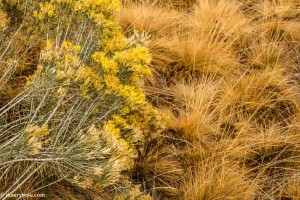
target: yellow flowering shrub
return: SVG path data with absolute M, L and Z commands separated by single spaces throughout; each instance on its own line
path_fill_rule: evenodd
M 32 165 L 34 170 L 29 176 L 42 180 L 35 187 L 41 188 L 54 182 L 62 180 L 81 188 L 101 192 L 106 187 L 122 182 L 125 170 L 130 170 L 137 155 L 138 150 L 149 135 L 159 130 L 162 124 L 158 113 L 148 102 L 140 87 L 143 83 L 143 77 L 151 73 L 147 65 L 151 62 L 151 58 L 146 48 L 138 44 L 131 44 L 125 39 L 115 22 L 114 13 L 120 8 L 119 0 L 51 0 L 33 1 L 9 0 L 3 2 L 3 11 L 0 3 L 0 16 L 8 16 L 6 21 L 0 22 L 0 28 L 8 27 L 10 38 L 0 50 L 0 61 L 6 65 L 0 72 L 1 80 L 5 80 L 5 84 L 10 83 L 12 88 L 21 88 L 2 103 L 0 109 L 0 130 L 4 149 L 0 149 L 0 161 L 4 167 L 11 165 Z M 19 174 L 14 175 L 15 179 L 8 181 L 12 183 L 22 176 L 22 169 Z M 0 87 L 0 99 L 5 96 L 4 87 Z M 136 185 L 126 192 L 138 193 Z M 1 175 L 5 176 L 13 171 L 0 171 Z M 17 77 L 21 82 L 17 85 L 12 84 Z M 5 34 L 0 31 L 0 39 L 5 39 Z M 17 187 L 21 189 L 27 182 L 25 181 Z M 23 68 L 17 75 L 13 74 L 19 68 Z M 45 174 L 52 177 L 44 181 Z M 125 197 L 130 194 L 119 194 Z M 3 192 L 11 192 L 9 188 Z
M 0 31 L 4 30 L 7 25 L 8 21 L 7 17 L 7 13 L 2 9 L 2 4 L 0 1 L 0 20 L 1 18 L 0 25 Z

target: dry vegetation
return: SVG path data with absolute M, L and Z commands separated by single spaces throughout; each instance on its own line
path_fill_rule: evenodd
M 242 200 L 271 199 L 292 200 L 300 199 L 300 38 L 300 0 L 122 0 L 122 7 L 119 0 L 27 0 L 0 0 L 0 193 L 46 193 L 46 199 L 61 200 L 111 199 L 126 200 L 172 199 L 177 200 L 210 200 L 225 199 Z
M 299 175 L 300 169 L 300 122 L 299 97 L 300 3 L 296 0 L 204 0 L 192 1 L 174 0 L 164 1 L 156 0 L 134 1 L 124 1 L 124 7 L 117 17 L 125 35 L 137 37 L 146 44 L 153 58 L 152 62 L 153 76 L 148 79 L 145 89 L 149 99 L 155 106 L 170 116 L 166 130 L 146 146 L 142 155 L 136 164 L 133 179 L 142 184 L 144 191 L 151 194 L 154 199 L 184 199 L 191 200 L 240 199 L 300 199 Z

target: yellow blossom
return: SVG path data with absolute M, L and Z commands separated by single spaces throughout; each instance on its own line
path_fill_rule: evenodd
M 113 115 L 113 119 L 115 123 L 121 126 L 122 126 L 122 128 L 126 129 L 130 129 L 131 127 L 127 122 L 127 120 L 119 115 Z
M 103 38 L 102 43 L 103 47 L 105 52 L 111 52 L 118 51 L 118 50 L 126 48 L 128 45 L 126 41 L 124 40 L 124 36 L 119 32 L 114 30 L 114 35 L 109 37 L 107 36 Z M 107 28 L 104 28 L 105 33 L 104 34 L 106 35 L 111 34 L 111 30 Z
M 39 153 L 42 148 L 42 143 L 43 145 L 42 139 L 49 134 L 48 125 L 44 125 L 43 127 L 38 127 L 40 126 L 30 124 L 26 127 L 25 132 L 27 136 L 28 140 L 28 145 L 29 145 L 31 149 L 31 153 L 32 155 L 36 155 L 39 154 Z
M 118 129 L 113 121 L 110 120 L 108 121 L 104 124 L 103 129 L 104 131 L 112 135 L 116 138 L 119 139 L 120 137 L 120 129 Z
M 107 92 L 114 91 L 118 90 L 120 83 L 120 82 L 117 76 L 109 74 L 104 76 L 104 81 L 106 85 L 108 90 Z
M 95 88 L 97 90 L 101 90 L 103 86 L 102 85 L 101 79 L 100 76 L 95 73 L 92 68 L 88 67 L 81 66 L 77 71 L 75 77 L 75 81 L 79 81 L 82 84 L 81 87 L 83 91 L 87 91 L 88 88 L 91 87 Z
M 146 100 L 145 95 L 142 91 L 134 87 L 127 85 L 120 85 L 119 88 L 119 92 L 120 96 L 124 97 L 127 101 L 132 109 L 134 110 L 138 109 L 140 105 L 146 104 Z
M 123 52 L 116 53 L 116 59 L 119 63 L 127 65 L 135 64 L 138 65 L 142 65 L 140 64 L 146 65 L 151 63 L 151 57 L 148 52 L 148 51 L 145 47 L 138 45 L 137 47 L 130 49 L 122 51 Z
M 77 53 L 81 50 L 81 47 L 78 45 L 74 45 L 72 42 L 68 41 L 64 41 L 61 46 L 61 49 L 64 50 Z
M 43 127 L 38 127 L 40 126 L 30 124 L 30 125 L 27 126 L 25 130 L 27 134 L 31 136 L 35 136 L 39 138 L 41 138 L 47 135 L 48 135 L 49 131 L 48 133 L 48 125 L 44 125 Z
M 114 74 L 118 72 L 118 66 L 116 62 L 112 59 L 107 58 L 103 52 L 95 52 L 92 56 L 93 60 L 98 63 L 101 64 L 102 69 L 106 72 L 108 73 L 112 73 Z
M 48 2 L 44 2 L 39 4 L 40 8 L 40 10 L 39 11 L 35 11 L 33 12 L 34 16 L 40 20 L 44 19 L 46 16 L 51 17 L 53 17 L 55 12 L 55 7 L 52 3 Z

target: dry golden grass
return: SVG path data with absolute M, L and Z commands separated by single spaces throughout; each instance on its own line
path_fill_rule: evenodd
M 208 161 L 201 162 L 192 174 L 195 178 L 187 181 L 184 185 L 183 192 L 184 190 L 184 199 L 188 200 L 203 199 L 211 200 L 222 199 L 230 199 L 243 200 L 252 199 L 255 197 L 258 186 L 256 182 L 248 179 L 245 172 L 237 167 L 225 161 L 222 162 L 214 160 L 206 160 Z M 216 165 L 217 162 L 220 165 Z
M 170 31 L 176 25 L 178 20 L 181 20 L 182 17 L 180 12 L 174 10 L 163 8 L 158 7 L 154 5 L 148 4 L 130 4 L 130 6 L 125 6 L 118 15 L 119 15 L 119 22 L 121 26 L 126 27 L 125 33 L 129 33 L 133 31 L 133 29 L 140 31 L 146 31 L 152 33 L 157 33 L 164 32 L 164 33 L 168 30 Z
M 153 75 L 145 89 L 153 104 L 169 115 L 166 131 L 158 137 L 161 143 L 148 143 L 146 152 L 135 165 L 144 167 L 139 172 L 149 172 L 142 177 L 154 199 L 185 199 L 189 200 L 226 199 L 299 199 L 300 146 L 299 61 L 300 50 L 299 46 L 300 2 L 295 0 L 211 0 L 183 1 L 171 0 L 164 4 L 159 1 L 144 1 L 127 4 L 119 16 L 120 25 L 129 36 L 134 30 L 150 33 L 147 44 L 153 58 L 152 63 Z M 150 174 L 163 173 L 165 166 L 169 166 L 168 176 L 161 176 L 158 182 L 152 183 L 155 176 Z M 178 176 L 177 169 L 183 169 L 180 179 L 173 180 Z M 162 189 L 170 187 L 176 189 L 177 193 Z M 171 146 L 173 150 L 165 151 Z
M 180 196 L 181 192 L 179 189 L 181 179 L 184 171 L 181 165 L 180 156 L 181 152 L 178 148 L 179 142 L 173 139 L 164 139 L 161 138 L 150 141 L 141 153 L 139 160 L 136 163 L 132 172 L 132 177 L 135 182 L 141 184 L 144 192 L 148 193 L 150 192 L 152 196 L 158 199 L 165 197 L 172 198 Z

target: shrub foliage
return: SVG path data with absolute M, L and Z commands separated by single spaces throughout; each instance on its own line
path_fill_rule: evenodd
M 157 111 L 151 107 L 141 89 L 143 76 L 150 74 L 150 69 L 146 66 L 152 61 L 146 48 L 140 45 L 127 41 L 123 36 L 115 22 L 115 13 L 120 7 L 118 0 L 46 0 L 40 1 L 2 0 L 0 4 L 0 60 L 1 64 L 0 73 L 0 161 L 1 165 L 0 174 L 0 191 L 4 193 L 12 193 L 19 190 L 35 191 L 55 183 L 62 181 L 80 188 L 96 191 L 101 191 L 107 186 L 111 186 L 123 179 L 123 172 L 131 168 L 138 151 L 146 136 L 160 128 Z

